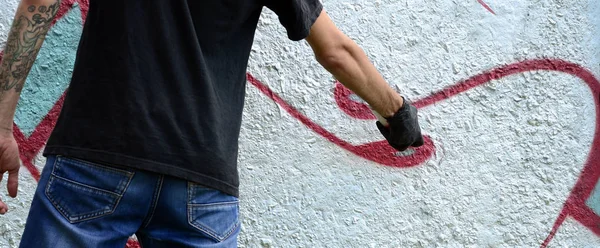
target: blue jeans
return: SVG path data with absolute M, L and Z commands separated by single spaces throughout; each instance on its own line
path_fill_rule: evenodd
M 136 234 L 142 247 L 237 247 L 237 237 L 240 230 L 239 211 L 239 203 L 236 197 L 183 180 L 133 169 L 123 169 L 60 156 L 48 158 L 36 191 L 29 214 L 20 247 L 31 248 L 108 247 L 123 248 L 131 235 Z

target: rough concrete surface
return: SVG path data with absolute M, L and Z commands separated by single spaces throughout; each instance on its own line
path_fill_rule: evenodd
M 422 163 L 410 167 L 400 164 L 389 166 L 366 159 L 323 136 L 323 130 L 354 146 L 382 140 L 372 119 L 358 119 L 346 114 L 336 102 L 335 79 L 316 62 L 307 43 L 289 41 L 276 16 L 266 8 L 261 17 L 248 69 L 253 78 L 281 97 L 280 101 L 249 83 L 240 142 L 241 210 L 243 228 L 239 238 L 241 247 L 538 247 L 547 245 L 551 247 L 600 247 L 600 194 L 600 163 L 592 159 L 600 150 L 596 149 L 600 88 L 593 83 L 600 79 L 600 13 L 599 1 L 553 0 L 521 1 L 513 0 L 455 1 L 363 0 L 323 0 L 325 8 L 339 28 L 360 45 L 391 85 L 415 102 L 446 88 L 453 94 L 446 99 L 419 107 L 422 130 L 433 142 L 434 153 Z M 36 152 L 43 147 L 44 130 L 50 127 L 39 124 L 58 100 L 68 83 L 81 24 L 81 13 L 76 4 L 53 28 L 28 81 L 15 121 L 25 137 L 22 142 L 35 154 L 29 157 L 33 169 L 22 168 L 19 198 L 7 200 L 12 212 L 0 218 L 0 247 L 16 247 L 35 188 L 35 171 L 42 171 L 44 159 Z M 486 83 L 462 92 L 457 85 L 467 79 L 500 68 L 516 71 L 528 65 L 519 61 L 537 61 L 552 70 L 531 70 L 506 76 L 486 78 Z M 4 44 L 17 0 L 0 0 L 0 44 Z M 568 198 L 579 205 L 568 209 L 588 209 L 577 217 L 564 209 Z M 545 61 L 561 61 L 571 66 L 549 67 Z M 0 195 L 6 200 L 5 184 L 0 184 Z M 313 123 L 305 126 L 298 116 L 303 116 Z M 588 188 L 594 189 L 585 194 L 572 194 Z M 292 116 L 285 103 L 297 110 Z M 561 222 L 561 213 L 568 213 Z
M 4 48 L 7 39 L 8 33 L 9 30 L 12 24 L 13 18 L 15 14 L 15 11 L 18 5 L 19 1 L 11 0 L 4 0 L 6 1 L 2 1 L 0 11 L 0 45 Z

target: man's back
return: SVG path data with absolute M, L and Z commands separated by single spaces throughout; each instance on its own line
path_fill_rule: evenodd
M 256 26 L 264 5 L 275 12 L 291 40 L 306 40 L 312 47 L 318 62 L 383 116 L 377 127 L 392 146 L 399 150 L 423 144 L 415 107 L 406 102 L 385 81 L 358 46 L 338 29 L 324 12 L 319 0 L 136 0 L 124 1 L 92 0 L 80 44 L 72 79 L 61 114 L 44 153 L 47 158 L 31 207 L 20 247 L 121 247 L 130 235 L 136 234 L 145 247 L 212 247 L 235 246 L 239 230 L 238 199 L 237 149 L 245 91 L 245 72 Z M 22 0 L 7 45 L 8 49 L 0 68 L 0 109 L 0 175 L 9 171 L 8 187 L 10 195 L 16 197 L 18 168 L 18 149 L 11 131 L 15 108 L 26 76 L 60 5 L 60 0 Z M 7 211 L 7 207 L 0 199 L 0 215 Z
M 81 40 L 72 80 L 61 115 L 45 151 L 45 155 L 62 154 L 117 165 L 125 165 L 182 178 L 209 186 L 233 195 L 238 195 L 238 178 L 236 169 L 238 140 L 245 90 L 245 72 L 256 26 L 263 7 L 261 0 L 151 1 L 138 0 L 122 1 L 92 0 Z M 315 20 L 321 9 L 308 10 Z

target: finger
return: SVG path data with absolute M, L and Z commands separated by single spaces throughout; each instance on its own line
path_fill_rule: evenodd
M 13 198 L 17 196 L 18 188 L 18 179 L 20 166 L 17 166 L 16 169 L 9 171 L 7 185 L 8 192 L 11 197 L 13 197 Z
M 380 132 L 385 138 L 389 140 L 390 136 L 390 129 L 382 124 L 381 122 L 377 121 L 376 124 Z

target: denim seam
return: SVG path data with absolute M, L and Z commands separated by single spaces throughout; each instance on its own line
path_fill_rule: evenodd
M 104 210 L 91 212 L 80 214 L 71 215 L 67 214 L 67 210 L 56 201 L 54 197 L 49 196 L 48 192 L 51 185 L 56 179 L 56 177 L 50 179 L 50 181 L 47 187 L 46 196 L 65 218 L 65 219 L 71 223 L 79 222 L 103 216 L 112 213 L 116 207 L 118 200 L 121 198 L 113 195 L 114 200 L 112 200 L 109 206 L 114 206 L 108 211 Z M 74 217 L 76 216 L 80 218 L 76 221 L 72 221 L 69 216 Z
M 188 206 L 208 207 L 211 206 L 228 205 L 236 204 L 240 202 L 238 201 L 228 201 L 226 202 L 220 202 L 214 203 L 202 204 L 192 203 L 188 203 Z
M 64 180 L 70 183 L 74 183 L 73 181 L 57 176 L 55 172 L 56 168 L 60 166 L 59 161 L 62 161 L 61 157 L 57 157 L 57 158 L 54 162 L 53 168 L 47 185 L 45 190 L 45 194 L 52 204 L 65 219 L 71 224 L 85 221 L 111 214 L 115 211 L 119 204 L 123 194 L 117 194 L 116 200 L 113 200 L 109 206 L 111 206 L 111 211 L 97 211 L 93 213 L 80 214 L 80 218 L 76 221 L 71 221 L 67 214 L 65 209 L 57 203 L 55 199 L 51 197 L 49 193 L 50 187 L 57 178 Z M 134 174 L 136 174 L 132 172 L 128 172 L 129 175 L 125 175 L 128 177 L 125 189 L 128 188 Z M 76 183 L 79 187 L 89 187 L 87 188 L 97 189 L 97 188 L 82 184 Z M 110 194 L 115 194 L 114 192 L 110 192 Z M 107 194 L 103 192 L 101 193 Z
M 84 161 L 76 158 L 66 157 L 58 155 L 56 160 L 65 161 L 69 160 L 69 162 L 82 166 L 93 167 L 105 172 L 111 173 L 115 175 L 123 176 L 128 177 L 128 180 L 130 181 L 135 173 L 130 171 L 113 168 L 99 164 L 91 162 Z M 120 193 L 118 194 L 122 195 L 129 184 L 130 183 L 122 179 L 120 183 L 117 187 L 117 189 Z M 52 171 L 54 175 L 59 176 Z M 60 162 L 58 165 L 60 166 Z
M 123 191 L 123 196 L 126 190 L 129 186 L 131 182 L 133 177 L 135 174 L 135 172 L 131 172 L 131 175 L 127 181 L 127 182 Z M 118 196 L 117 202 L 114 205 L 111 212 L 109 213 L 111 214 L 117 209 L 119 205 L 122 198 L 122 194 L 119 198 Z
M 228 238 L 236 230 L 240 223 L 239 218 L 236 222 L 228 232 L 223 235 L 223 237 L 219 237 L 219 236 L 215 234 L 215 232 L 201 225 L 194 224 L 192 220 L 193 212 L 192 206 L 197 206 L 202 204 L 190 204 L 192 196 L 194 195 L 195 191 L 195 187 L 192 187 L 192 183 L 188 181 L 188 202 L 187 206 L 188 218 L 188 224 L 194 227 L 220 242 Z M 230 204 L 234 204 L 238 202 L 229 202 Z M 224 205 L 226 204 L 222 204 L 220 205 Z
M 206 234 L 212 237 L 216 240 L 220 242 L 226 239 L 236 230 L 239 225 L 239 220 L 237 221 L 236 222 L 228 232 L 223 235 L 223 237 L 219 237 L 215 232 L 205 227 L 202 226 L 204 225 L 197 225 L 192 223 L 191 218 L 188 218 L 188 220 L 189 224 L 196 228 L 205 232 L 205 234 Z M 187 208 L 190 209 L 192 208 Z
M 159 181 L 156 188 L 155 187 L 152 204 L 150 210 L 150 214 L 148 218 L 143 224 L 144 227 L 147 227 L 150 223 L 154 215 L 156 208 L 158 204 L 160 194 L 162 190 L 163 180 L 164 182 L 164 176 L 162 175 L 159 176 Z
M 98 188 L 88 185 L 77 182 L 60 176 L 53 174 L 51 175 L 55 177 L 56 178 L 61 179 L 70 183 L 74 184 L 79 187 L 82 188 L 88 188 L 93 190 L 100 191 L 98 194 L 111 195 L 119 197 L 124 195 L 122 194 L 121 194 Z
M 113 168 L 99 164 L 96 163 L 83 161 L 78 159 L 69 157 L 57 156 L 57 159 L 62 161 L 65 160 L 65 161 L 69 160 L 68 162 L 81 166 L 91 166 L 98 170 L 116 175 L 131 177 L 134 172 Z M 117 186 L 118 190 L 123 190 L 123 183 L 122 183 Z
M 115 168 L 100 164 L 92 162 L 87 161 L 83 161 L 83 160 L 71 157 L 66 157 L 59 155 L 58 154 L 57 159 L 64 160 L 70 160 L 70 162 L 80 165 L 86 166 L 91 165 L 95 166 L 100 167 L 99 169 L 109 172 L 124 174 L 130 175 L 134 173 L 134 172 L 117 168 Z
M 58 165 L 58 159 L 59 158 L 55 159 L 52 169 L 51 175 L 49 175 L 48 184 L 47 182 L 46 188 L 44 192 L 45 192 L 46 197 L 58 211 L 65 219 L 69 221 L 69 220 L 68 216 L 64 213 L 64 208 L 59 205 L 56 202 L 53 197 L 50 197 L 49 191 L 53 181 L 52 174 L 53 176 L 54 172 Z
M 195 176 L 199 176 L 207 178 L 213 180 L 233 189 L 238 189 L 238 187 L 224 181 L 201 173 L 197 173 L 192 170 L 187 169 L 176 166 L 170 164 L 159 162 L 153 160 L 141 158 L 133 156 L 129 156 L 118 153 L 101 151 L 102 150 L 91 149 L 69 146 L 48 146 L 45 148 L 63 148 L 75 150 L 80 151 L 88 151 L 96 153 L 100 153 L 104 155 L 114 155 L 118 156 L 132 160 L 141 161 L 152 164 L 159 165 L 165 167 L 184 171 Z M 61 155 L 56 155 L 59 156 Z

